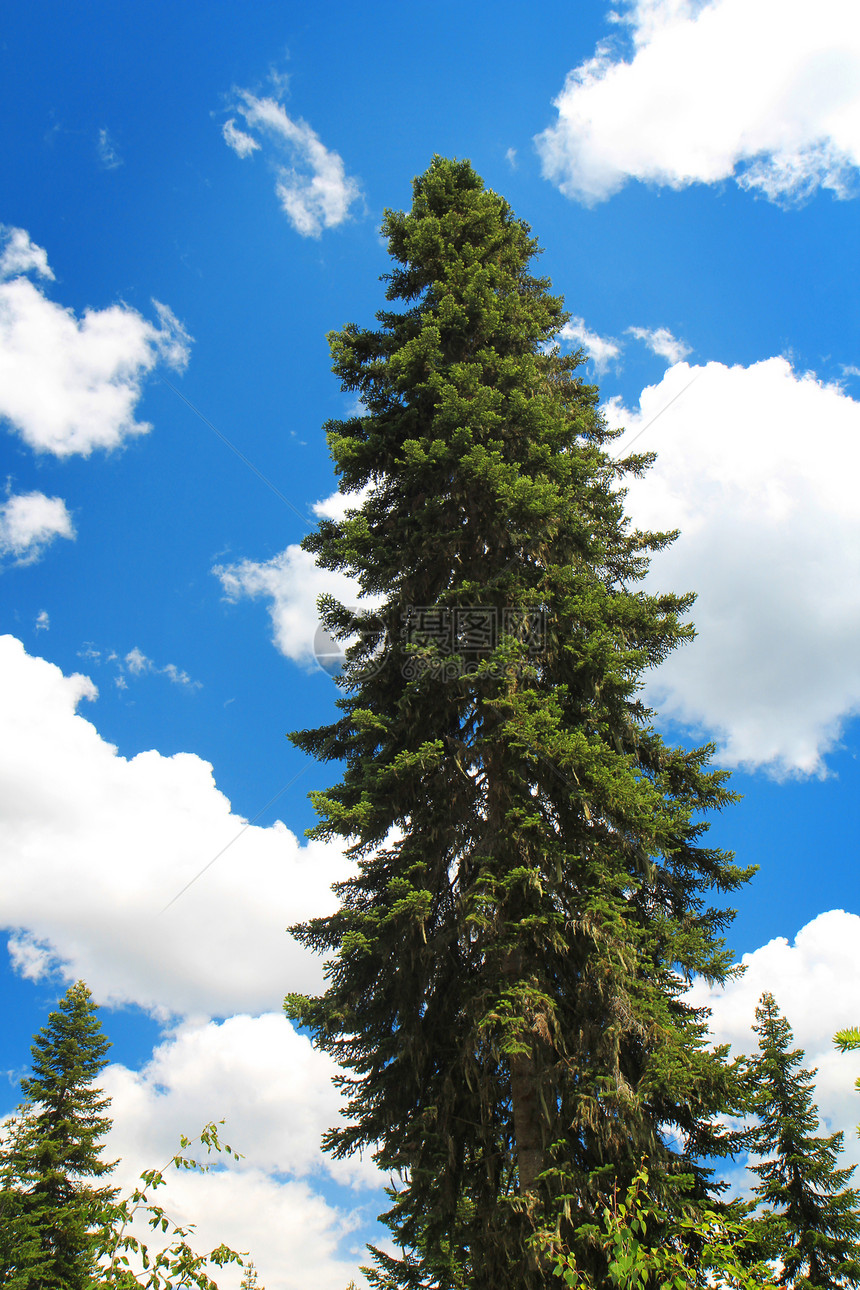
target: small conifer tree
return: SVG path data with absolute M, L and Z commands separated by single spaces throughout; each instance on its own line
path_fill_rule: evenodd
M 108 1187 L 92 1185 L 115 1167 L 101 1159 L 101 1141 L 112 1126 L 106 1111 L 111 1101 L 92 1083 L 105 1065 L 109 1042 L 103 1034 L 89 989 L 80 981 L 70 988 L 33 1041 L 31 1075 L 21 1082 L 26 1100 L 8 1126 L 0 1152 L 2 1178 L 0 1226 L 9 1218 L 1 1248 L 0 1283 L 42 1290 L 83 1290 L 90 1285 L 95 1263 L 95 1233 L 104 1207 L 117 1193 Z
M 764 993 L 756 1010 L 760 1052 L 752 1067 L 755 1088 L 754 1107 L 760 1122 L 751 1139 L 752 1152 L 765 1159 L 751 1167 L 761 1180 L 754 1192 L 771 1212 L 762 1222 L 763 1232 L 776 1235 L 776 1252 L 783 1266 L 780 1284 L 803 1290 L 813 1287 L 849 1287 L 860 1281 L 860 1191 L 847 1185 L 854 1167 L 839 1168 L 837 1162 L 844 1141 L 841 1131 L 825 1137 L 817 1136 L 818 1111 L 812 1096 L 815 1071 L 802 1070 L 803 1050 L 791 1048 L 794 1034 L 771 994 Z

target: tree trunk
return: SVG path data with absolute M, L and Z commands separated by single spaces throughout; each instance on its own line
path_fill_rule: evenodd
M 535 1180 L 545 1167 L 538 1092 L 538 1074 L 533 1052 L 513 1055 L 510 1060 L 512 1101 L 520 1196 L 535 1192 Z

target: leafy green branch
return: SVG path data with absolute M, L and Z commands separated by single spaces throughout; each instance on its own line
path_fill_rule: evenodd
M 153 1193 L 166 1184 L 165 1172 L 170 1169 L 207 1173 L 212 1165 L 185 1154 L 193 1141 L 182 1135 L 179 1150 L 162 1168 L 142 1171 L 138 1185 L 126 1199 L 109 1203 L 102 1212 L 95 1239 L 99 1269 L 91 1290 L 130 1290 L 134 1287 L 143 1287 L 147 1290 L 173 1290 L 178 1287 L 196 1287 L 200 1290 L 219 1290 L 206 1269 L 236 1262 L 244 1267 L 244 1256 L 222 1243 L 207 1253 L 194 1252 L 188 1240 L 195 1226 L 179 1224 L 169 1217 L 164 1207 L 151 1198 Z M 241 1158 L 228 1144 L 221 1141 L 216 1123 L 208 1123 L 194 1142 L 206 1148 L 207 1154 L 222 1153 L 237 1160 Z M 145 1243 L 130 1230 L 135 1220 L 144 1215 L 149 1227 L 169 1236 L 168 1244 L 153 1255 Z M 132 1270 L 132 1260 L 140 1267 L 139 1271 Z
M 768 1264 L 755 1259 L 756 1239 L 746 1223 L 705 1208 L 673 1219 L 667 1232 L 668 1217 L 647 1199 L 648 1171 L 644 1162 L 634 1177 L 622 1201 L 614 1191 L 611 1203 L 603 1207 L 600 1224 L 589 1225 L 589 1235 L 606 1257 L 608 1280 L 604 1284 L 623 1290 L 636 1290 L 650 1286 L 678 1290 L 707 1285 L 744 1290 L 761 1290 L 778 1285 Z M 597 1290 L 597 1281 L 578 1266 L 574 1255 L 547 1232 L 538 1234 L 535 1244 L 549 1264 L 553 1275 L 571 1290 Z

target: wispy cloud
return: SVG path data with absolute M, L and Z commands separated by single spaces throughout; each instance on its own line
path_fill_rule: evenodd
M 231 118 L 223 125 L 222 134 L 225 141 L 237 154 L 242 159 L 261 149 L 260 143 L 255 138 L 236 127 L 235 118 Z
M 100 161 L 104 168 L 110 170 L 115 169 L 123 165 L 123 157 L 119 154 L 116 144 L 107 128 L 101 128 L 98 133 L 97 148 Z
M 628 333 L 644 343 L 656 355 L 664 359 L 670 364 L 674 364 L 684 359 L 691 351 L 691 347 L 682 340 L 676 338 L 668 328 L 662 327 L 654 329 L 632 326 L 626 329 Z
M 323 229 L 338 226 L 349 218 L 351 209 L 361 198 L 358 181 L 347 175 L 343 160 L 338 153 L 326 148 L 310 125 L 302 119 L 290 117 L 279 100 L 272 97 L 261 98 L 245 90 L 238 90 L 236 110 L 243 118 L 248 129 L 263 134 L 275 149 L 276 193 L 291 224 L 302 236 L 319 237 Z M 222 132 L 226 142 L 240 157 L 247 157 L 262 146 L 254 136 L 236 127 L 234 117 L 225 124 Z M 289 164 L 282 164 L 280 156 L 285 156 Z
M 729 178 L 777 203 L 797 203 L 825 187 L 842 199 L 854 194 L 860 161 L 860 29 L 853 0 L 820 0 L 811 23 L 809 6 L 798 0 L 784 0 L 776 14 L 772 0 L 629 0 L 618 16 L 632 37 L 633 53 L 628 59 L 613 45 L 598 46 L 593 57 L 572 69 L 555 103 L 559 120 L 535 139 L 545 175 L 568 196 L 589 205 L 607 199 L 632 179 L 679 189 L 695 183 L 716 183 Z
M 124 669 L 133 677 L 138 677 L 145 674 L 160 675 L 165 676 L 173 683 L 193 690 L 202 688 L 202 683 L 191 679 L 188 673 L 171 663 L 159 667 L 136 646 L 121 660 L 116 660 L 119 664 L 121 676 Z
M 596 371 L 601 374 L 609 365 L 617 360 L 622 348 L 614 339 L 601 337 L 587 326 L 581 317 L 573 317 L 564 325 L 559 334 L 559 339 L 585 351 L 589 359 L 593 361 Z

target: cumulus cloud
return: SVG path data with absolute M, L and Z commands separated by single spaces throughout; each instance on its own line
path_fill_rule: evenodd
M 695 183 L 714 183 L 733 177 L 738 184 L 781 204 L 802 200 L 823 186 L 840 198 L 852 195 L 860 159 L 860 30 L 852 0 L 822 0 L 811 23 L 808 6 L 797 0 L 784 0 L 777 15 L 770 0 L 631 0 L 622 14 L 634 46 L 628 60 L 609 43 L 598 47 L 594 56 L 571 71 L 555 103 L 559 120 L 536 138 L 544 174 L 568 196 L 589 205 L 607 199 L 631 179 L 680 189 Z
M 649 329 L 641 327 L 630 327 L 626 330 L 637 339 L 641 341 L 657 356 L 663 358 L 670 364 L 678 363 L 691 352 L 691 348 L 683 341 L 674 337 L 668 328 Z
M 38 490 L 30 493 L 13 495 L 0 505 L 0 557 L 11 557 L 19 564 L 31 563 L 38 559 L 46 547 L 57 537 L 72 539 L 76 536 L 71 517 L 63 500 L 58 497 L 49 498 Z
M 561 329 L 558 339 L 578 348 L 582 348 L 594 363 L 597 372 L 601 373 L 620 356 L 621 347 L 614 339 L 603 338 L 588 328 L 583 319 L 579 317 L 572 317 Z
M 0 865 L 0 926 L 10 929 L 9 948 L 20 970 L 36 976 L 57 965 L 69 979 L 84 978 L 102 1002 L 133 1003 L 160 1013 L 217 1015 L 277 1008 L 286 989 L 315 992 L 322 984 L 321 962 L 286 934 L 287 925 L 336 908 L 331 883 L 346 876 L 350 868 L 339 847 L 314 841 L 303 845 L 280 821 L 266 828 L 246 824 L 216 787 L 211 765 L 190 753 L 166 757 L 153 750 L 126 760 L 75 709 L 98 692 L 89 677 L 64 675 L 56 666 L 26 653 L 20 642 L 9 636 L 0 638 L 0 691 L 5 735 L 0 751 L 0 811 L 5 842 Z M 219 857 L 179 900 L 168 903 L 215 858 Z
M 19 228 L 0 225 L 0 242 L 4 243 L 0 261 L 0 280 L 31 272 L 47 279 L 53 280 L 55 276 L 48 263 L 46 250 L 32 242 L 27 231 Z
M 185 1021 L 162 1041 L 139 1073 L 113 1067 L 112 1097 L 126 1110 L 125 1145 L 134 1156 L 153 1149 L 152 1132 L 157 1124 L 158 1150 L 163 1152 L 179 1134 L 207 1121 L 224 1118 L 229 1127 L 228 1141 L 236 1145 L 256 1169 L 295 1177 L 326 1174 L 338 1183 L 355 1188 L 380 1185 L 381 1174 L 368 1156 L 336 1160 L 320 1152 L 321 1134 L 338 1123 L 343 1101 L 332 1080 L 339 1070 L 330 1056 L 315 1049 L 308 1037 L 297 1032 L 280 1011 L 255 1016 L 239 1014 L 220 1022 Z
M 263 133 L 272 143 L 279 154 L 289 157 L 289 164 L 276 163 L 276 193 L 291 224 L 301 236 L 319 237 L 323 228 L 336 227 L 349 218 L 351 207 L 361 198 L 358 182 L 347 175 L 343 160 L 339 154 L 326 148 L 310 125 L 300 118 L 292 119 L 278 100 L 272 97 L 260 98 L 244 90 L 238 92 L 236 109 L 244 119 L 248 129 Z M 254 136 L 235 128 L 235 118 L 225 124 L 223 134 L 228 145 L 243 158 L 261 146 Z
M 383 1208 L 382 1177 L 369 1158 L 337 1161 L 319 1151 L 322 1133 L 337 1123 L 342 1103 L 332 1081 L 336 1068 L 329 1057 L 319 1052 L 278 1013 L 259 1016 L 239 1015 L 220 1023 L 186 1022 L 164 1038 L 140 1072 L 111 1064 L 98 1081 L 111 1100 L 112 1128 L 103 1155 L 121 1161 L 114 1183 L 129 1191 L 141 1171 L 170 1159 L 183 1134 L 192 1137 L 208 1122 L 225 1120 L 221 1136 L 244 1157 L 237 1162 L 190 1147 L 188 1152 L 215 1165 L 217 1171 L 204 1175 L 166 1171 L 167 1186 L 157 1196 L 175 1221 L 195 1225 L 194 1247 L 207 1250 L 223 1241 L 238 1250 L 250 1251 L 263 1284 L 271 1290 L 304 1290 L 308 1286 L 340 1290 L 355 1276 L 359 1257 L 351 1258 L 353 1247 L 363 1243 L 358 1233 Z M 228 1269 L 217 1277 L 222 1290 L 238 1286 L 241 1271 Z M 158 1246 L 158 1237 L 148 1229 L 139 1233 L 153 1252 Z M 321 1194 L 321 1188 L 332 1193 L 336 1184 L 337 1205 Z
M 757 1049 L 757 1038 L 752 1032 L 756 1006 L 763 992 L 771 992 L 794 1030 L 795 1046 L 806 1050 L 805 1067 L 817 1067 L 816 1093 L 820 1113 L 828 1132 L 844 1130 L 846 1154 L 850 1163 L 860 1163 L 860 1144 L 854 1131 L 860 1117 L 860 1101 L 853 1086 L 858 1073 L 858 1054 L 839 1054 L 831 1041 L 837 1030 L 860 1023 L 860 916 L 839 909 L 820 914 L 798 932 L 793 944 L 782 936 L 743 956 L 744 974 L 723 987 L 712 987 L 697 979 L 688 995 L 693 1004 L 711 1009 L 710 1031 L 715 1042 L 731 1044 L 734 1053 L 754 1053 Z
M 648 697 L 663 715 L 714 735 L 721 744 L 720 757 L 728 764 L 767 767 L 776 773 L 821 774 L 826 753 L 838 743 L 843 722 L 860 709 L 860 523 L 855 484 L 860 471 L 860 406 L 839 387 L 796 372 L 784 358 L 773 358 L 748 366 L 674 364 L 657 385 L 646 387 L 634 412 L 609 402 L 609 422 L 627 427 L 617 451 L 623 455 L 626 443 L 658 452 L 657 463 L 644 479 L 631 483 L 627 507 L 640 527 L 682 530 L 679 540 L 653 558 L 648 588 L 697 591 L 693 615 L 699 634 L 695 642 L 676 651 L 651 676 Z
M 81 318 L 51 300 L 23 274 L 32 270 L 44 277 L 52 277 L 43 249 L 33 245 L 24 231 L 13 229 L 2 258 L 6 274 L 18 274 L 0 283 L 0 415 L 33 449 L 63 457 L 116 447 L 129 437 L 147 432 L 151 425 L 134 419 L 146 376 L 161 362 L 180 371 L 188 361 L 191 338 L 167 306 L 154 301 L 158 323 L 153 323 L 131 308 L 121 303 L 102 310 L 86 310 Z

